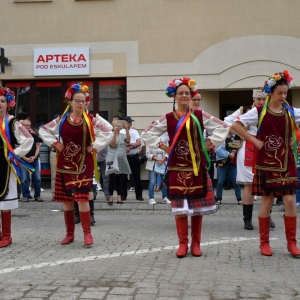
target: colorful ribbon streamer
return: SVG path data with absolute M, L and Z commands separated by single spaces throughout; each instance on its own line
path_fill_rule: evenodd
M 211 162 L 206 147 L 204 140 L 203 134 L 200 123 L 197 117 L 193 114 L 191 116 L 197 125 L 198 130 L 200 137 L 201 147 L 206 159 L 207 163 L 208 163 L 207 170 L 209 170 L 211 166 Z
M 196 160 L 196 154 L 194 150 L 193 143 L 191 136 L 190 127 L 190 118 L 188 118 L 186 122 L 186 128 L 188 140 L 189 147 L 192 160 L 193 169 L 195 177 L 196 176 L 198 176 L 198 170 Z
M 8 164 L 17 180 L 17 181 L 20 185 L 21 181 L 20 180 L 21 174 L 19 169 L 19 165 L 21 165 L 25 167 L 28 171 L 30 173 L 34 172 L 35 169 L 29 164 L 18 157 L 14 152 L 14 150 L 11 145 L 11 139 L 9 129 L 9 116 L 7 113 L 6 115 L 3 119 L 2 123 L 0 127 L 0 136 L 3 142 L 5 158 Z
M 193 166 L 193 169 L 195 176 L 198 176 L 198 170 L 196 162 L 196 153 L 195 153 L 192 141 L 190 130 L 190 116 L 194 120 L 197 126 L 200 137 L 200 139 L 202 150 L 206 158 L 208 165 L 207 169 L 209 169 L 211 164 L 204 140 L 202 131 L 200 123 L 198 119 L 192 112 L 192 110 L 189 110 L 186 114 L 181 117 L 178 122 L 175 129 L 175 135 L 173 139 L 173 141 L 170 147 L 170 151 L 168 159 L 167 166 L 168 166 L 172 156 L 174 150 L 174 146 L 183 127 L 186 125 L 188 139 L 189 149 L 190 149 Z

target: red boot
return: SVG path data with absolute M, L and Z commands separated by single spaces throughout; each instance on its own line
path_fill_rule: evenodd
M 265 218 L 259 217 L 258 218 L 259 223 L 260 241 L 260 246 L 261 254 L 267 256 L 272 256 L 272 251 L 270 247 L 269 240 L 269 231 L 270 221 L 270 217 Z
M 64 211 L 64 215 L 66 230 L 66 235 L 64 239 L 61 242 L 62 245 L 66 245 L 74 241 L 75 235 L 74 237 L 75 225 L 75 217 L 74 210 L 70 210 L 68 211 Z
M 188 249 L 188 222 L 187 215 L 186 217 L 180 218 L 175 218 L 176 223 L 176 227 L 179 240 L 179 248 L 177 252 L 176 251 L 176 255 L 178 258 L 182 258 L 186 256 Z
M 2 238 L 0 244 L 0 248 L 9 246 L 12 242 L 11 233 L 11 211 L 7 211 L 5 212 L 1 211 L 2 225 Z
M 201 236 L 202 226 L 202 216 L 192 216 L 191 219 L 191 228 L 192 232 L 191 233 L 192 239 L 191 248 L 191 252 L 193 256 L 197 256 L 198 257 L 202 255 L 202 253 L 200 249 Z
M 296 242 L 297 244 L 296 238 L 297 218 L 296 216 L 285 216 L 284 214 L 285 232 L 286 230 L 287 247 L 288 251 L 292 253 L 290 254 L 294 257 L 300 257 L 300 249 L 297 247 Z
M 83 229 L 84 237 L 84 244 L 87 245 L 92 245 L 93 243 L 93 238 L 91 234 L 91 230 L 90 215 L 90 211 L 82 212 L 80 210 L 80 214 L 81 224 Z

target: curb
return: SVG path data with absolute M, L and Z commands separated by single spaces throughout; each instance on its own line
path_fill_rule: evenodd
M 153 205 L 149 205 L 147 200 L 143 203 L 139 203 L 129 202 L 128 200 L 122 205 L 115 203 L 111 206 L 110 206 L 104 201 L 95 200 L 94 204 L 95 210 L 138 210 L 161 211 L 171 211 L 171 206 L 168 204 L 162 204 L 158 203 Z M 26 203 L 19 201 L 19 209 L 46 209 L 63 211 L 63 204 L 55 202 L 49 201 L 40 202 L 32 201 Z M 237 205 L 235 202 L 234 204 L 230 203 L 223 203 L 218 206 L 218 210 L 223 211 L 231 210 L 232 211 L 242 211 L 242 205 Z M 274 212 L 285 212 L 284 206 L 273 205 L 272 210 Z M 254 205 L 252 210 L 257 211 L 260 209 L 260 203 Z M 297 207 L 297 211 L 300 211 L 300 207 Z

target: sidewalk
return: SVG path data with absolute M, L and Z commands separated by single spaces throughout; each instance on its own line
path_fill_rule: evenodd
M 111 206 L 108 205 L 103 192 L 99 190 L 95 202 L 95 210 L 161 210 L 170 210 L 170 204 L 161 204 L 161 192 L 155 192 L 155 199 L 157 204 L 153 205 L 149 205 L 148 202 L 149 199 L 147 190 L 143 190 L 143 195 L 144 201 L 139 201 L 135 199 L 135 192 L 128 192 L 128 196 L 126 201 L 123 200 L 124 204 L 117 204 L 116 201 L 117 196 L 115 191 L 114 200 L 114 204 Z M 62 210 L 62 203 L 52 202 L 52 195 L 50 189 L 43 187 L 45 192 L 41 192 L 41 196 L 44 201 L 42 202 L 38 202 L 32 199 L 28 202 L 19 201 L 19 208 L 37 209 L 41 209 Z M 237 211 L 242 210 L 242 205 L 238 205 L 234 194 L 234 190 L 232 189 L 230 190 L 223 190 L 223 197 L 222 204 L 218 206 L 220 210 L 232 210 Z M 273 211 L 284 212 L 284 206 L 273 205 Z M 258 200 L 254 202 L 254 210 L 258 210 L 261 202 L 258 196 Z M 31 194 L 33 197 L 33 190 Z M 298 207 L 297 210 L 300 210 Z

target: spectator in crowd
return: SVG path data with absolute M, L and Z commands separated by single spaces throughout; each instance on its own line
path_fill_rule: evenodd
M 132 122 L 134 121 L 131 117 L 127 116 L 122 119 L 127 122 L 129 130 L 130 137 L 130 141 L 127 145 L 126 149 L 127 153 L 127 159 L 134 179 L 134 183 L 136 198 L 136 200 L 143 201 L 142 192 L 142 186 L 140 176 L 139 152 L 139 150 L 142 144 L 140 136 L 137 130 L 132 128 Z M 127 175 L 123 175 L 122 184 L 122 200 L 126 200 L 127 196 L 127 179 L 128 181 Z M 119 132 L 125 134 L 125 129 L 123 129 Z
M 149 196 L 149 204 L 156 204 L 156 200 L 154 198 L 154 189 L 156 182 L 157 175 L 158 176 L 162 176 L 162 182 L 164 179 L 165 175 L 161 175 L 161 174 L 156 172 L 154 166 L 155 168 L 155 164 L 159 164 L 162 172 L 166 169 L 166 164 L 168 157 L 168 156 L 162 149 L 158 148 L 152 148 L 148 146 L 146 146 L 146 155 L 147 157 L 146 170 L 148 170 L 149 178 L 148 192 Z M 162 193 L 162 203 L 166 204 L 170 204 L 171 203 L 169 199 L 167 197 L 167 187 L 163 184 L 161 189 Z
M 100 171 L 99 173 L 101 174 L 103 190 L 106 200 L 109 201 L 109 176 L 105 175 L 106 163 L 106 161 L 105 161 L 108 151 L 108 147 L 106 147 L 97 153 L 97 160 L 98 168 Z
M 113 128 L 113 137 L 111 141 L 108 146 L 108 155 L 116 154 L 118 163 L 119 171 L 115 173 L 109 175 L 109 193 L 110 197 L 108 203 L 109 205 L 113 205 L 113 194 L 116 187 L 117 193 L 117 198 L 118 196 L 117 203 L 119 204 L 123 204 L 121 197 L 122 187 L 122 183 L 123 177 L 128 176 L 131 172 L 129 164 L 126 157 L 126 145 L 130 142 L 129 125 L 125 120 L 122 124 L 126 134 L 121 133 L 121 127 L 114 121 L 112 122 Z
M 216 203 L 221 204 L 222 199 L 223 187 L 226 177 L 229 178 L 234 188 L 235 194 L 238 204 L 241 204 L 241 191 L 240 187 L 236 182 L 236 178 L 237 168 L 235 163 L 233 163 L 233 159 L 236 154 L 236 149 L 232 148 L 233 135 L 229 134 L 224 143 L 216 150 L 217 172 L 217 190 Z
M 34 191 L 34 197 L 35 201 L 42 202 L 43 200 L 40 195 L 41 191 L 41 179 L 39 158 L 39 154 L 40 148 L 39 144 L 43 142 L 36 134 L 30 133 L 34 140 L 33 145 L 31 149 L 26 155 L 21 158 L 30 165 L 35 170 L 31 173 Z M 21 166 L 21 175 L 22 181 L 21 188 L 23 197 L 21 202 L 29 202 L 30 192 L 29 185 L 30 187 L 30 174 L 28 170 L 23 166 Z M 30 132 L 31 122 L 28 118 L 23 121 L 23 126 Z
M 0 176 L 0 201 L 1 221 L 2 233 L 0 230 L 0 235 L 1 239 L 0 244 L 0 248 L 9 246 L 12 242 L 11 231 L 11 210 L 18 208 L 17 189 L 17 180 L 19 180 L 16 170 L 16 160 L 30 168 L 30 166 L 18 158 L 26 155 L 31 150 L 33 142 L 33 138 L 27 130 L 12 116 L 8 114 L 8 110 L 15 106 L 15 96 L 13 91 L 5 87 L 0 87 L 0 125 L 2 138 L 0 138 L 0 163 L 1 167 Z
M 82 229 L 84 236 L 84 245 L 93 245 L 93 239 L 91 231 L 89 196 L 92 189 L 92 182 L 93 172 L 97 172 L 97 164 L 95 151 L 99 151 L 105 147 L 111 138 L 112 135 L 111 126 L 108 122 L 99 116 L 95 118 L 91 115 L 87 115 L 86 111 L 90 101 L 89 87 L 80 82 L 69 87 L 65 95 L 65 100 L 68 104 L 67 108 L 62 116 L 41 127 L 39 131 L 42 138 L 47 145 L 54 148 L 58 151 L 55 188 L 54 201 L 63 203 L 66 232 L 66 236 L 61 242 L 62 245 L 66 245 L 74 241 L 75 222 L 74 205 L 74 201 L 78 201 Z M 59 133 L 59 139 L 56 138 Z

